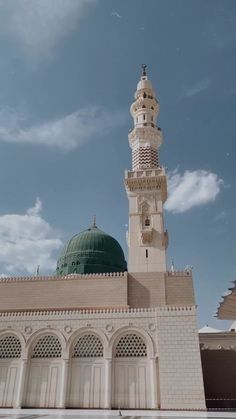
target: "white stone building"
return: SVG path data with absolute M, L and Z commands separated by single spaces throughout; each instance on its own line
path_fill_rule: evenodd
M 97 228 L 95 221 L 90 229 L 76 235 L 67 243 L 59 259 L 55 275 L 44 277 L 4 278 L 0 279 L 0 405 L 6 407 L 45 407 L 161 409 L 205 409 L 205 402 L 196 316 L 196 310 L 191 271 L 179 272 L 168 272 L 166 265 L 166 250 L 168 243 L 168 235 L 164 228 L 163 205 L 167 196 L 167 185 L 165 171 L 159 162 L 158 150 L 162 140 L 162 132 L 155 123 L 160 108 L 144 65 L 131 110 L 134 121 L 134 128 L 129 134 L 129 141 L 132 151 L 132 170 L 125 173 L 125 185 L 129 202 L 128 271 L 122 250 L 117 241 Z

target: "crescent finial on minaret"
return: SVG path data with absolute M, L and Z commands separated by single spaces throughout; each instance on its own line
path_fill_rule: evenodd
M 142 76 L 146 76 L 147 74 L 147 70 L 146 72 L 147 68 L 147 65 L 146 64 L 142 64 L 141 68 L 142 66 Z
M 96 215 L 93 215 L 93 218 L 92 227 L 95 228 L 97 227 L 96 222 Z

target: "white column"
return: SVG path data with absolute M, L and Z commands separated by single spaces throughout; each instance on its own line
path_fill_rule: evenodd
M 111 389 L 112 385 L 112 359 L 110 358 L 106 358 L 105 361 L 105 397 L 104 408 L 109 409 L 111 409 L 112 402 L 111 397 L 112 399 L 112 393 Z
M 15 399 L 13 408 L 21 408 L 23 403 L 25 383 L 26 379 L 27 363 L 28 365 L 27 359 L 21 359 L 20 361 L 19 372 L 19 376 Z
M 157 384 L 157 366 L 156 359 L 157 358 L 153 357 L 151 358 L 150 359 L 150 369 L 151 395 L 151 408 L 153 409 L 157 409 L 158 405 L 157 400 L 157 391 L 158 393 Z
M 69 359 L 62 359 L 61 377 L 61 381 L 60 396 L 58 408 L 65 408 L 66 406 L 67 385 L 68 381 L 69 365 Z

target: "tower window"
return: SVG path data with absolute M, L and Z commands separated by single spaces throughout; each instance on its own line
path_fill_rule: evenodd
M 146 115 L 144 113 L 143 118 L 144 121 L 146 119 Z
M 150 226 L 150 220 L 151 219 L 147 218 L 145 220 L 145 226 Z
M 148 249 L 146 249 L 146 258 L 148 258 Z
M 147 96 L 145 92 L 144 91 L 143 98 L 147 98 L 145 97 Z

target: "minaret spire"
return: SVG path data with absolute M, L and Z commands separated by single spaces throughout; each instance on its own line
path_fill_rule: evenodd
M 162 134 L 161 130 L 157 125 L 157 117 L 159 113 L 159 103 L 154 92 L 151 81 L 147 77 L 146 64 L 142 64 L 142 71 L 140 81 L 138 82 L 137 89 L 135 93 L 135 100 L 132 104 L 130 110 L 134 123 L 134 127 L 129 136 L 129 141 L 132 152 L 132 165 L 134 170 L 138 169 L 155 167 L 159 167 L 159 159 L 158 150 L 162 142 Z
M 92 229 L 93 228 L 97 228 L 96 221 L 96 215 L 93 215 Z
M 147 76 L 147 68 L 146 64 L 142 64 L 142 69 L 141 74 L 130 110 L 134 122 L 134 126 L 128 137 L 130 146 L 132 150 L 132 170 L 126 172 L 125 182 L 129 203 L 129 231 L 128 235 L 129 257 L 128 270 L 131 272 L 162 272 L 166 271 L 166 250 L 168 243 L 168 237 L 167 233 L 164 229 L 163 205 L 167 197 L 166 177 L 164 168 L 160 166 L 159 161 L 158 151 L 162 141 L 162 132 L 157 123 L 157 119 L 159 112 L 159 104 L 151 82 Z
M 146 72 L 147 66 L 146 64 L 142 64 L 142 77 L 148 76 L 147 75 L 147 70 Z

